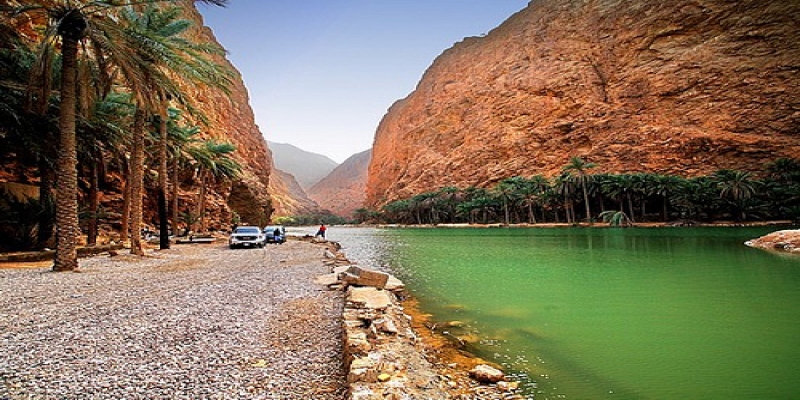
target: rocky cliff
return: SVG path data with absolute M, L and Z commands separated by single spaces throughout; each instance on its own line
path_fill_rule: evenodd
M 367 204 L 374 206 L 448 185 L 484 187 L 510 175 L 557 174 L 572 155 L 598 164 L 597 172 L 655 172 L 694 176 L 723 168 L 754 170 L 779 157 L 796 157 L 800 150 L 800 2 L 795 0 L 640 0 L 536 0 L 484 37 L 465 39 L 439 56 L 427 71 L 413 93 L 393 105 L 376 132 L 367 188 Z
M 242 177 L 227 190 L 220 188 L 215 194 L 220 201 L 211 202 L 212 209 L 208 210 L 211 217 L 225 215 L 229 210 L 237 212 L 243 220 L 255 223 L 269 216 L 271 205 L 268 187 L 272 170 L 272 157 L 266 141 L 255 122 L 253 111 L 250 106 L 248 92 L 240 75 L 233 65 L 226 59 L 220 57 L 217 61 L 229 67 L 236 74 L 229 96 L 219 90 L 205 88 L 201 89 L 190 89 L 197 106 L 209 120 L 209 124 L 201 129 L 205 138 L 214 138 L 232 143 L 236 146 L 235 158 L 243 167 Z M 202 17 L 195 7 L 194 2 L 183 0 L 187 18 L 195 22 L 198 28 L 194 30 L 195 38 L 200 41 L 209 42 L 218 42 L 210 28 L 204 26 Z
M 366 185 L 368 168 L 371 157 L 371 149 L 349 157 L 326 177 L 309 189 L 308 195 L 322 207 L 341 217 L 351 218 L 355 210 L 364 207 Z
M 269 188 L 274 209 L 273 217 L 306 215 L 322 213 L 320 206 L 311 199 L 309 197 L 293 175 L 279 169 L 275 168 L 270 181 Z

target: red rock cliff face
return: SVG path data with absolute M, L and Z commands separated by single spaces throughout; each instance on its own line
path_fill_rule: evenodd
M 272 157 L 266 142 L 255 121 L 253 112 L 250 106 L 248 93 L 240 74 L 227 59 L 221 58 L 217 60 L 236 72 L 230 96 L 219 90 L 206 88 L 200 89 L 189 88 L 199 109 L 205 114 L 209 121 L 208 127 L 202 127 L 204 137 L 228 141 L 236 146 L 234 157 L 243 167 L 243 173 L 239 181 L 233 184 L 229 190 L 218 188 L 216 195 L 225 200 L 219 210 L 213 208 L 208 212 L 212 218 L 216 212 L 226 215 L 228 211 L 235 211 L 246 221 L 254 223 L 269 217 L 271 205 L 268 187 L 272 168 Z M 183 1 L 187 19 L 195 21 L 197 28 L 193 33 L 198 40 L 208 42 L 218 42 L 211 30 L 203 25 L 203 19 L 191 1 Z
M 371 151 L 367 150 L 350 157 L 337 167 L 326 177 L 309 189 L 308 195 L 322 207 L 329 210 L 334 214 L 346 218 L 352 218 L 355 210 L 364 207 L 365 190 L 368 168 L 371 157 Z
M 322 211 L 319 205 L 310 199 L 296 179 L 293 175 L 279 169 L 274 168 L 269 187 L 274 210 L 273 217 L 280 217 L 304 215 L 318 213 Z
M 466 39 L 442 54 L 425 74 L 414 93 L 393 105 L 377 130 L 367 188 L 367 204 L 374 206 L 445 186 L 486 186 L 512 175 L 556 174 L 573 155 L 598 164 L 597 172 L 657 172 L 693 176 L 724 168 L 754 170 L 779 157 L 798 157 L 800 147 L 800 0 L 652 0 L 630 1 L 602 0 L 536 0 L 485 37 Z

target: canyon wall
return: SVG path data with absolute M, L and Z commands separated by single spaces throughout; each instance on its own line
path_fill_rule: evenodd
M 208 211 L 209 217 L 216 220 L 220 228 L 227 227 L 228 219 L 224 217 L 231 211 L 237 212 L 245 222 L 257 223 L 269 217 L 272 209 L 269 186 L 273 165 L 271 153 L 263 136 L 255 122 L 254 115 L 250 105 L 248 92 L 240 74 L 228 60 L 218 56 L 217 61 L 236 73 L 229 95 L 220 90 L 212 88 L 187 88 L 197 106 L 205 115 L 209 122 L 207 126 L 201 126 L 203 136 L 229 142 L 236 146 L 236 152 L 232 155 L 243 167 L 242 174 L 238 181 L 228 188 L 218 187 L 212 195 L 217 201 L 212 200 Z M 186 18 L 194 21 L 197 27 L 193 31 L 192 38 L 200 42 L 218 42 L 210 28 L 204 26 L 202 17 L 195 7 L 194 2 L 184 0 L 183 4 L 186 11 Z
M 320 206 L 311 199 L 309 197 L 297 180 L 295 176 L 274 167 L 269 186 L 273 208 L 273 217 L 285 217 L 314 214 L 318 214 L 322 212 Z
M 800 147 L 800 0 L 783 0 L 536 0 L 484 37 L 467 38 L 438 57 L 410 96 L 395 103 L 381 122 L 375 138 L 366 191 L 368 205 L 377 207 L 391 201 L 447 186 L 488 186 L 508 176 L 556 175 L 573 155 L 599 165 L 593 172 L 655 172 L 697 177 L 722 168 L 757 170 L 779 157 L 798 157 Z
M 327 176 L 308 190 L 308 196 L 321 206 L 336 215 L 346 218 L 352 218 L 355 210 L 364 207 L 366 183 L 369 163 L 371 158 L 371 149 L 350 157 L 337 167 Z

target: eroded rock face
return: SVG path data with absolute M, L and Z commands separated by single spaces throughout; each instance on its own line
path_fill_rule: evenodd
M 270 192 L 274 209 L 274 216 L 289 216 L 318 213 L 322 210 L 313 200 L 309 199 L 307 195 L 293 175 L 278 169 L 273 169 L 273 173 L 269 185 Z
M 335 168 L 329 175 L 309 189 L 308 193 L 309 197 L 318 203 L 321 207 L 330 211 L 334 214 L 347 218 L 352 217 L 355 210 L 364 207 L 365 191 L 368 168 L 371 157 L 371 149 L 354 155 Z
M 445 186 L 488 186 L 510 175 L 557 174 L 573 155 L 598 164 L 597 172 L 660 172 L 692 177 L 724 168 L 754 170 L 779 157 L 796 157 L 800 152 L 800 2 L 779 0 L 718 0 L 630 1 L 536 0 L 483 38 L 468 38 L 443 53 L 426 72 L 414 93 L 393 105 L 377 130 L 367 188 L 367 204 L 374 206 Z
M 272 168 L 272 156 L 267 146 L 266 141 L 255 122 L 254 115 L 250 105 L 248 92 L 240 75 L 233 65 L 226 59 L 220 57 L 217 61 L 229 67 L 235 74 L 229 96 L 220 90 L 211 88 L 187 88 L 197 106 L 205 115 L 209 121 L 208 126 L 201 126 L 202 134 L 204 138 L 215 138 L 232 143 L 237 147 L 233 156 L 243 167 L 243 173 L 240 181 L 226 187 L 213 188 L 227 193 L 220 193 L 229 200 L 227 206 L 245 218 L 252 218 L 254 223 L 263 218 L 264 209 L 269 214 L 271 207 L 268 187 Z M 195 21 L 197 28 L 193 30 L 194 37 L 203 42 L 218 42 L 211 30 L 203 25 L 203 19 L 191 1 L 183 1 L 186 18 Z M 259 209 L 259 213 L 252 212 Z

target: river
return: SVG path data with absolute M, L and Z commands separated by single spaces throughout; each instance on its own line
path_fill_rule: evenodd
M 491 228 L 387 229 L 335 227 L 329 230 L 329 238 L 340 242 L 349 258 L 363 265 L 389 269 L 404 281 L 426 311 L 442 322 L 460 321 L 446 333 L 461 338 L 476 355 L 500 364 L 523 384 L 526 397 L 540 399 L 792 399 L 800 397 L 800 257 L 777 254 L 743 246 L 744 241 L 772 231 L 776 228 Z

